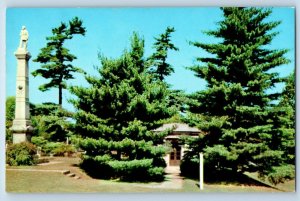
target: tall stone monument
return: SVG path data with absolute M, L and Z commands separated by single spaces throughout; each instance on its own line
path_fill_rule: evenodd
M 13 133 L 13 144 L 23 142 L 30 141 L 33 128 L 31 125 L 29 109 L 29 90 L 28 67 L 28 62 L 31 57 L 30 53 L 27 50 L 27 44 L 29 37 L 28 31 L 27 31 L 25 26 L 23 26 L 20 35 L 20 43 L 18 48 L 15 53 L 14 53 L 17 59 L 17 66 L 16 89 L 16 99 L 15 114 L 15 118 L 13 121 L 12 129 Z

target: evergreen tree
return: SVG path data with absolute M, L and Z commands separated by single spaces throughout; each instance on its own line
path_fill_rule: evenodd
M 159 126 L 162 120 L 171 116 L 171 111 L 167 106 L 167 102 L 166 98 L 168 92 L 166 85 L 162 82 L 153 80 L 149 74 L 144 56 L 144 41 L 134 34 L 131 40 L 131 49 L 124 52 L 120 58 L 114 59 L 110 59 L 100 55 L 100 59 L 102 67 L 98 69 L 100 77 L 86 76 L 86 79 L 90 85 L 88 88 L 80 87 L 72 87 L 71 92 L 77 96 L 79 100 L 73 100 L 74 105 L 78 111 L 75 116 L 76 122 L 74 131 L 79 137 L 79 144 L 80 148 L 86 151 L 82 158 L 82 168 L 94 177 L 107 178 L 119 178 L 123 180 L 156 180 L 163 179 L 165 163 L 163 157 L 165 150 L 163 143 L 163 139 L 166 133 L 155 133 L 151 131 Z
M 268 46 L 278 33 L 271 31 L 281 23 L 265 21 L 272 12 L 271 9 L 253 8 L 222 8 L 224 19 L 218 23 L 218 30 L 206 31 L 208 35 L 221 39 L 221 43 L 209 44 L 198 42 L 191 42 L 195 46 L 201 48 L 214 56 L 210 57 L 201 57 L 196 59 L 202 63 L 190 68 L 198 77 L 207 80 L 207 88 L 192 95 L 193 100 L 189 106 L 189 113 L 187 121 L 191 124 L 203 130 L 207 134 L 198 139 L 191 139 L 187 141 L 191 148 L 183 162 L 182 168 L 189 162 L 198 162 L 198 152 L 204 152 L 207 166 L 216 169 L 230 169 L 234 172 L 258 172 L 262 177 L 270 175 L 286 164 L 282 159 L 284 152 L 279 148 L 281 141 L 274 140 L 276 133 L 272 116 L 275 103 L 281 93 L 272 91 L 267 93 L 266 91 L 273 88 L 275 84 L 282 81 L 277 73 L 269 70 L 289 62 L 284 56 L 287 50 L 273 50 Z
M 6 98 L 6 127 L 7 129 L 11 127 L 15 116 L 15 98 L 16 100 L 15 96 L 10 96 Z
M 35 137 L 40 137 L 47 141 L 58 142 L 65 142 L 67 137 L 69 136 L 69 128 L 71 127 L 71 123 L 68 120 L 73 117 L 73 113 L 66 110 L 62 108 L 57 104 L 51 103 L 45 103 L 41 104 L 37 104 L 30 107 L 31 111 L 30 110 L 31 116 L 32 124 L 34 128 L 33 135 Z
M 295 71 L 289 75 L 285 80 L 285 84 L 286 84 L 281 97 L 279 105 L 286 105 L 290 106 L 295 109 L 296 105 L 295 81 Z
M 169 50 L 179 51 L 179 49 L 172 43 L 171 38 L 171 33 L 175 32 L 175 31 L 174 27 L 167 27 L 167 28 L 164 33 L 159 35 L 159 37 L 155 37 L 155 42 L 153 46 L 155 50 L 155 51 L 149 58 L 149 62 L 150 64 L 149 73 L 155 78 L 153 79 L 158 80 L 164 82 L 167 84 L 169 92 L 169 96 L 167 98 L 169 102 L 170 107 L 173 107 L 179 114 L 179 111 L 184 111 L 187 98 L 182 90 L 174 90 L 170 89 L 170 85 L 166 83 L 165 78 L 166 77 L 170 75 L 174 72 L 174 69 L 172 65 L 167 62 Z
M 153 66 L 150 70 L 150 71 L 154 76 L 155 78 L 160 80 L 163 81 L 165 77 L 169 75 L 173 72 L 174 72 L 174 67 L 173 69 L 172 65 L 167 62 L 168 52 L 169 50 L 173 50 L 177 51 L 179 50 L 171 41 L 171 33 L 175 32 L 175 29 L 172 27 L 166 27 L 168 28 L 164 31 L 166 32 L 162 34 L 161 33 L 159 37 L 155 38 L 156 41 L 153 46 L 154 47 L 156 51 L 154 52 L 150 58 L 150 62 L 151 61 Z
M 12 127 L 14 118 L 15 116 L 15 96 L 10 96 L 6 98 L 6 123 L 5 121 L 6 127 L 6 143 L 11 143 L 12 141 L 12 131 L 9 129 Z
M 47 37 L 47 41 L 46 47 L 42 48 L 36 59 L 32 60 L 35 62 L 38 62 L 42 64 L 41 68 L 31 73 L 34 76 L 38 76 L 38 75 L 50 80 L 49 82 L 39 87 L 40 91 L 45 91 L 51 88 L 58 88 L 59 92 L 59 105 L 62 106 L 62 90 L 68 88 L 65 81 L 70 79 L 74 79 L 73 74 L 75 72 L 81 72 L 80 68 L 74 66 L 70 63 L 77 57 L 70 53 L 68 49 L 64 47 L 64 43 L 68 40 L 72 39 L 74 35 L 85 35 L 86 30 L 82 25 L 82 21 L 75 17 L 67 24 L 63 23 L 58 27 L 52 29 L 53 36 Z
M 285 80 L 286 85 L 280 98 L 279 104 L 274 107 L 274 109 L 270 113 L 270 118 L 272 121 L 273 127 L 273 131 L 272 148 L 277 149 L 283 152 L 282 159 L 282 165 L 278 167 L 274 167 L 273 170 L 269 176 L 269 179 L 274 183 L 283 182 L 286 178 L 290 179 L 295 177 L 295 115 L 295 74 L 294 72 L 289 76 Z

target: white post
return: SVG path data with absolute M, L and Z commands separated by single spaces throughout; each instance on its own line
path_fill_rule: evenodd
M 66 144 L 69 145 L 69 139 L 70 138 L 66 137 Z
M 200 178 L 199 183 L 200 190 L 203 190 L 204 183 L 203 179 L 204 181 L 203 177 L 204 175 L 203 166 L 203 153 L 199 153 L 199 157 L 200 161 L 199 166 L 199 180 Z

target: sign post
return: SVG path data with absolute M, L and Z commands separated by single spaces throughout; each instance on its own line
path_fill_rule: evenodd
M 200 158 L 199 167 L 199 184 L 200 190 L 203 190 L 204 184 L 204 180 L 203 182 L 204 178 L 203 163 L 203 153 L 201 153 L 203 152 L 199 153 L 199 160 Z

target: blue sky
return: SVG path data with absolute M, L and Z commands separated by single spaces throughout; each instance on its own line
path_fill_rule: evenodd
M 195 77 L 192 71 L 186 69 L 185 67 L 195 64 L 195 57 L 204 56 L 208 54 L 200 49 L 193 46 L 189 45 L 189 41 L 199 41 L 209 43 L 218 42 L 215 38 L 205 35 L 202 31 L 216 29 L 216 23 L 222 19 L 222 14 L 219 8 L 215 7 L 202 7 L 196 8 L 185 8 L 68 8 L 10 8 L 7 10 L 6 45 L 6 92 L 7 96 L 15 96 L 16 66 L 16 59 L 13 53 L 17 49 L 19 42 L 19 35 L 22 25 L 26 26 L 30 36 L 28 45 L 28 49 L 32 56 L 29 65 L 29 73 L 39 68 L 40 64 L 31 61 L 38 55 L 41 48 L 45 46 L 46 42 L 46 37 L 51 35 L 51 29 L 58 26 L 62 22 L 67 22 L 77 15 L 82 20 L 87 32 L 85 37 L 76 36 L 65 44 L 72 54 L 76 55 L 78 59 L 73 62 L 74 65 L 79 67 L 91 74 L 98 75 L 94 67 L 100 65 L 97 56 L 99 52 L 109 57 L 116 57 L 120 56 L 125 48 L 129 47 L 129 39 L 134 30 L 145 38 L 145 56 L 149 56 L 153 52 L 152 45 L 155 37 L 164 32 L 167 26 L 172 26 L 177 30 L 172 36 L 172 42 L 181 50 L 178 52 L 171 51 L 169 55 L 169 62 L 174 66 L 175 72 L 166 80 L 172 85 L 174 89 L 181 89 L 191 93 L 205 88 L 205 81 Z M 295 66 L 295 12 L 293 8 L 273 8 L 273 14 L 267 19 L 273 21 L 279 20 L 283 22 L 273 31 L 279 31 L 280 33 L 273 41 L 271 45 L 272 49 L 281 49 L 286 48 L 290 50 L 286 55 L 292 62 L 287 65 L 281 66 L 275 69 L 281 76 L 285 76 L 291 73 Z M 47 81 L 41 77 L 34 77 L 30 74 L 29 80 L 30 84 L 30 102 L 34 103 L 53 102 L 58 103 L 58 88 L 45 92 L 38 91 L 39 86 Z M 82 75 L 77 75 L 75 80 L 71 80 L 67 82 L 70 85 L 77 85 L 88 86 Z M 63 97 L 63 106 L 68 109 L 73 110 L 73 106 L 66 101 L 73 97 L 65 89 Z M 283 85 L 279 85 L 275 90 L 281 90 Z

